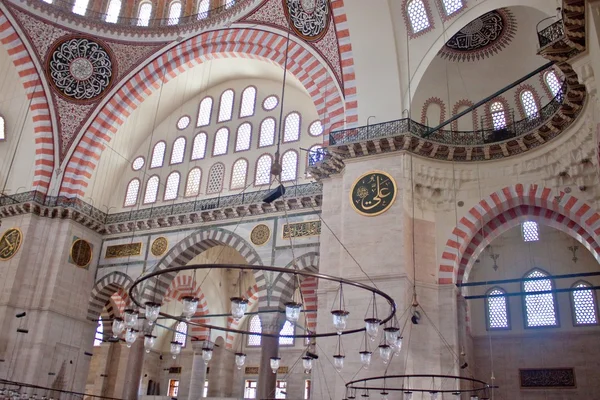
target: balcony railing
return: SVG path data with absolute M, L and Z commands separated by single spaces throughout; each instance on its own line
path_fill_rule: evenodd
M 559 20 L 538 32 L 538 37 L 540 48 L 542 48 L 555 41 L 565 36 L 563 21 Z

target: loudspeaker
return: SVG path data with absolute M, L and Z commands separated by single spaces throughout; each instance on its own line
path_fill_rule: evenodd
M 275 200 L 281 197 L 285 194 L 285 186 L 281 185 L 275 189 L 268 194 L 263 200 L 263 202 L 267 203 L 271 203 Z

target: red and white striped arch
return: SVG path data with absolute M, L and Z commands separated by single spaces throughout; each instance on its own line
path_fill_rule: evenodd
M 178 274 L 172 281 L 165 295 L 164 299 L 165 303 L 173 300 L 182 301 L 183 296 L 193 296 L 198 298 L 199 302 L 197 311 L 195 314 L 196 317 L 209 314 L 209 309 L 208 304 L 199 284 L 193 280 L 193 276 Z M 191 325 L 188 334 L 203 339 L 208 335 L 208 330 L 207 328 Z M 210 318 L 194 318 L 194 322 L 207 324 L 210 322 Z
M 576 239 L 590 251 L 600 263 L 600 215 L 586 203 L 571 195 L 534 184 L 517 184 L 493 193 L 474 207 L 459 221 L 445 247 L 439 269 L 438 284 L 462 283 L 467 280 L 471 268 L 478 256 L 489 243 L 501 234 L 527 220 L 533 220 L 562 231 Z
M 39 75 L 26 47 L 6 15 L 0 10 L 0 43 L 5 46 L 16 68 L 30 102 L 29 110 L 33 121 L 35 148 L 35 161 L 34 180 L 32 184 L 32 189 L 43 193 L 47 193 L 51 180 L 54 167 L 54 150 L 52 126 L 49 104 Z
M 349 29 L 347 18 L 344 6 L 344 0 L 332 0 L 331 5 L 335 25 L 342 70 L 345 102 L 345 118 L 344 125 L 348 128 L 352 128 L 358 126 L 358 108 L 356 80 L 353 55 Z M 341 126 L 332 126 L 333 130 Z
M 89 181 L 104 149 L 106 143 L 110 141 L 119 127 L 137 106 L 157 88 L 164 76 L 165 82 L 192 67 L 208 60 L 223 58 L 246 58 L 257 59 L 283 65 L 285 60 L 286 38 L 275 33 L 252 29 L 228 29 L 203 33 L 180 44 L 159 56 L 124 84 L 100 111 L 78 143 L 66 166 L 60 190 L 61 195 L 83 197 Z M 326 130 L 345 119 L 345 105 L 343 95 L 338 91 L 334 76 L 319 60 L 300 43 L 290 42 L 288 68 L 302 83 L 312 98 L 318 113 L 324 116 L 323 124 Z

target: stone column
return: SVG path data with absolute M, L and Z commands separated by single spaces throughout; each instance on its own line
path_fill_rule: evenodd
M 271 357 L 279 357 L 279 337 L 269 337 L 263 336 L 261 339 L 261 357 L 257 390 L 258 399 L 274 399 L 276 385 L 277 375 L 272 372 L 270 364 Z M 260 314 L 262 329 L 263 333 L 275 334 L 279 333 L 285 320 L 280 313 L 275 312 L 264 314 Z
M 137 400 L 143 367 L 144 353 L 144 344 L 143 337 L 140 336 L 129 350 L 127 365 L 125 376 L 122 399 L 126 400 Z
M 232 392 L 232 383 L 234 363 L 234 353 L 225 349 L 225 340 L 220 336 L 215 342 L 213 353 L 213 358 L 210 364 L 210 369 L 208 391 L 208 397 L 230 397 Z
M 191 377 L 189 389 L 188 400 L 195 400 L 203 397 L 204 384 L 206 377 L 206 365 L 202 357 L 202 353 L 203 341 L 196 341 L 191 343 L 194 352 L 193 357 L 191 373 Z

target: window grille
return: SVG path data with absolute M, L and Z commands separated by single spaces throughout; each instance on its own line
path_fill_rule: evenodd
M 228 144 L 229 136 L 229 129 L 225 127 L 218 129 L 215 135 L 215 139 L 213 151 L 213 156 L 223 155 L 227 153 Z
M 251 319 L 249 325 L 249 331 L 253 333 L 262 333 L 262 328 L 260 319 L 258 315 L 254 315 Z M 260 346 L 261 342 L 261 335 L 248 335 L 248 343 L 247 341 L 248 346 Z
M 159 142 L 154 146 L 151 162 L 150 168 L 154 168 L 161 167 L 163 166 L 165 153 L 166 149 L 166 145 L 165 142 Z
M 269 117 L 261 122 L 259 138 L 259 147 L 264 147 L 273 145 L 275 141 L 275 119 Z
M 73 13 L 83 16 L 85 16 L 87 9 L 89 1 L 90 0 L 76 0 L 73 4 L 73 8 L 72 9 Z
M 287 115 L 285 119 L 285 127 L 283 141 L 286 142 L 290 142 L 298 140 L 300 135 L 300 114 L 294 112 Z
M 229 89 L 222 93 L 220 100 L 219 113 L 218 118 L 218 122 L 222 122 L 231 120 L 234 100 L 234 94 L 233 90 Z
M 223 179 L 225 171 L 225 166 L 221 163 L 215 163 L 211 168 L 209 172 L 207 188 L 207 194 L 219 193 L 222 191 Z
M 442 1 L 446 15 L 449 16 L 463 8 L 463 5 L 462 0 L 442 0 Z
M 263 106 L 265 110 L 270 111 L 276 108 L 279 103 L 277 96 L 271 95 L 266 98 L 263 102 Z
M 142 156 L 138 156 L 140 157 L 135 158 L 132 164 L 132 168 L 134 171 L 138 171 L 139 170 L 144 166 L 145 162 L 144 158 Z
M 322 124 L 320 120 L 318 120 L 311 123 L 311 125 L 309 127 L 309 134 L 312 136 L 318 136 L 322 134 L 323 132 L 323 128 Z
M 99 317 L 96 331 L 95 333 L 95 337 L 93 346 L 96 347 L 101 345 L 103 341 L 103 324 L 102 319 L 103 318 Z
M 204 133 L 200 133 L 195 136 L 193 143 L 192 155 L 191 159 L 192 161 L 202 159 L 205 157 L 207 140 L 207 135 Z
M 177 128 L 181 130 L 182 130 L 188 127 L 190 123 L 190 117 L 186 115 L 187 116 L 183 116 L 178 120 L 177 124 Z
M 107 6 L 106 22 L 111 23 L 116 23 L 118 20 L 120 12 L 121 6 L 121 0 L 110 0 L 108 7 Z
M 196 167 L 189 171 L 186 185 L 185 196 L 187 197 L 198 196 L 200 191 L 201 179 L 201 175 L 202 173 L 200 168 Z
M 236 143 L 235 147 L 235 151 L 242 151 L 249 150 L 251 146 L 251 137 L 252 127 L 250 123 L 247 122 L 240 125 L 237 131 Z
M 574 325 L 594 325 L 598 324 L 597 307 L 594 291 L 590 288 L 592 284 L 581 282 L 574 285 L 574 287 L 578 289 L 571 292 L 571 298 L 573 307 L 574 319 Z
M 501 102 L 497 101 L 492 103 L 490 107 L 490 112 L 492 117 L 492 121 L 494 129 L 498 130 L 506 127 L 506 117 L 505 113 L 504 106 Z
M 245 188 L 246 184 L 247 171 L 248 167 L 248 162 L 244 159 L 238 159 L 234 164 L 232 170 L 231 185 L 230 189 L 241 189 Z
M 188 327 L 187 323 L 183 321 L 179 321 L 176 327 L 176 331 L 174 335 L 174 341 L 181 343 L 183 349 L 184 346 L 185 347 L 187 339 L 187 335 Z
M 291 335 L 295 334 L 294 330 L 294 326 L 291 322 L 286 320 L 286 321 L 280 332 L 280 335 Z M 283 337 L 279 336 L 279 344 L 282 345 L 294 345 L 294 338 L 292 337 Z
M 175 164 L 182 163 L 184 158 L 186 144 L 186 140 L 184 137 L 180 137 L 175 141 L 173 145 L 171 157 L 170 164 Z
M 210 124 L 212 108 L 213 104 L 213 99 L 210 97 L 205 97 L 201 102 L 199 108 L 197 123 L 197 127 L 206 126 Z
M 178 196 L 178 192 L 180 180 L 180 176 L 179 172 L 175 171 L 168 176 L 165 189 L 164 200 L 175 200 Z
M 488 329 L 509 329 L 509 323 L 507 299 L 504 291 L 500 289 L 493 289 L 488 292 L 488 296 L 495 296 L 486 298 Z
M 255 179 L 255 185 L 266 185 L 270 184 L 271 180 L 271 174 L 270 172 L 272 164 L 272 157 L 267 154 L 260 156 L 256 164 Z
M 132 206 L 136 204 L 137 202 L 138 195 L 139 191 L 140 183 L 139 179 L 133 179 L 128 185 L 125 198 L 125 202 L 124 205 L 127 206 Z
M 558 325 L 556 316 L 555 301 L 554 294 L 550 292 L 553 288 L 552 279 L 538 279 L 534 280 L 525 280 L 523 283 L 523 292 L 533 292 L 548 291 L 548 293 L 525 295 L 525 303 L 526 327 L 550 327 Z M 547 274 L 539 270 L 534 270 L 525 276 L 525 278 L 539 278 L 547 276 Z
M 241 106 L 240 113 L 240 117 L 245 117 L 252 116 L 255 110 L 256 94 L 256 87 L 250 86 L 243 91 L 242 96 Z
M 138 18 L 137 25 L 140 26 L 148 26 L 152 11 L 152 4 L 149 2 L 145 2 L 140 5 L 138 13 Z
M 545 73 L 545 80 L 546 84 L 554 97 L 557 96 L 561 89 L 561 84 L 554 70 L 551 70 Z
M 147 181 L 143 204 L 147 204 L 156 202 L 157 198 L 159 183 L 159 177 L 157 176 L 153 176 Z
M 522 231 L 523 239 L 526 243 L 527 242 L 539 241 L 539 228 L 537 223 L 533 221 L 525 221 L 522 225 Z
M 421 0 L 410 0 L 407 6 L 407 10 L 412 30 L 414 34 L 422 31 L 426 29 L 430 26 L 430 22 L 427 13 L 424 2 Z
M 530 118 L 538 116 L 538 107 L 534 96 L 532 92 L 528 90 L 524 90 L 526 91 L 521 92 L 521 103 L 525 112 L 526 116 Z
M 204 19 L 208 17 L 208 15 L 210 4 L 210 0 L 201 0 L 199 1 L 198 10 L 198 19 L 200 20 Z
M 281 160 L 282 168 L 281 178 L 282 182 L 294 181 L 297 177 L 298 155 L 295 150 L 289 150 L 284 153 Z
M 178 24 L 181 15 L 182 5 L 180 1 L 174 1 L 170 4 L 169 8 L 168 21 L 168 25 L 174 25 Z

